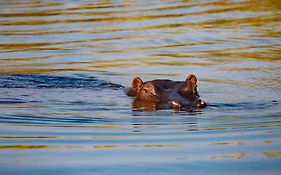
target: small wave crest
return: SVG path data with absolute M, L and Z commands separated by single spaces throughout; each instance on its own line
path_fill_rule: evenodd
M 272 100 L 274 101 L 257 102 L 249 102 L 231 103 L 214 103 L 207 105 L 210 107 L 214 109 L 223 109 L 224 111 L 231 110 L 262 110 L 274 107 L 279 105 L 281 103 L 278 101 Z
M 100 80 L 94 77 L 80 77 L 58 76 L 41 75 L 27 74 L 0 74 L 0 88 L 82 88 L 101 89 L 106 88 L 115 89 L 119 89 L 123 88 L 123 86 L 118 84 L 116 84 L 102 80 Z

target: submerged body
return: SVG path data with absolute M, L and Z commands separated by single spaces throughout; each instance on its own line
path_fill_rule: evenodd
M 167 109 L 171 108 L 177 110 L 187 110 L 187 111 L 199 108 L 204 108 L 207 104 L 199 98 L 199 95 L 197 91 L 197 78 L 192 74 L 187 77 L 186 81 L 177 81 L 157 79 L 155 80 L 144 82 L 138 77 L 135 77 L 132 82 L 132 87 L 126 90 L 127 95 L 130 96 L 135 97 L 133 104 L 134 107 L 139 108 L 143 108 L 147 110 L 163 109 Z

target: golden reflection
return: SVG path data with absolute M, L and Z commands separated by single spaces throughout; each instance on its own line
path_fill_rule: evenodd
M 66 149 L 82 149 L 85 147 L 78 145 L 62 145 L 64 146 L 59 146 L 53 148 Z
M 241 62 L 248 58 L 259 60 L 270 61 L 279 61 L 281 60 L 279 52 L 274 49 L 269 49 L 265 51 L 260 51 L 250 52 L 246 50 L 247 49 L 249 49 L 249 47 L 236 47 L 236 48 L 220 49 L 214 50 L 202 51 L 202 52 L 207 54 L 212 57 L 217 58 L 212 61 L 219 62 L 233 62 L 233 63 L 237 62 Z M 275 47 L 277 46 L 273 46 L 271 47 Z M 247 51 L 243 51 L 243 50 L 245 50 Z
M 281 152 L 263 152 L 264 156 L 268 157 L 269 158 L 281 157 Z
M 264 142 L 267 144 L 281 144 L 281 140 L 273 140 L 269 139 L 271 140 L 265 140 Z
M 280 1 L 272 1 L 268 0 L 266 1 L 258 1 L 232 2 L 217 2 L 201 3 L 190 5 L 185 5 L 171 6 L 159 8 L 142 9 L 122 11 L 111 11 L 110 9 L 106 11 L 94 11 L 95 8 L 100 8 L 93 4 L 89 5 L 80 5 L 79 7 L 66 9 L 51 9 L 38 11 L 34 11 L 21 13 L 0 13 L 0 17 L 4 18 L 13 17 L 38 17 L 66 15 L 89 16 L 94 16 L 95 18 L 84 19 L 86 18 L 71 19 L 49 20 L 30 20 L 17 21 L 15 20 L 2 21 L 3 25 L 41 25 L 59 23 L 71 23 L 94 22 L 99 22 L 132 21 L 147 20 L 165 18 L 163 19 L 193 16 L 207 15 L 221 13 L 231 12 L 240 11 L 238 12 L 250 11 L 259 12 L 279 10 L 280 8 Z M 184 9 L 193 7 L 197 6 L 204 6 L 215 7 L 204 11 L 183 13 L 183 12 L 177 14 L 173 13 L 167 14 L 157 14 L 156 11 Z M 131 15 L 131 12 L 154 12 L 153 15 Z M 127 7 L 126 3 L 118 6 L 114 5 L 107 7 L 109 8 L 114 8 Z M 226 22 L 221 21 L 217 21 L 216 24 L 221 24 Z M 129 14 L 125 16 L 117 16 L 120 14 Z M 103 18 L 96 18 L 97 16 L 103 16 Z M 234 24 L 240 24 L 239 20 Z M 88 9 L 93 9 L 90 13 Z M 163 26 L 157 28 L 163 28 Z
M 174 66 L 178 67 L 183 66 L 199 66 L 203 67 L 213 65 L 210 63 L 195 62 L 187 61 L 180 61 L 164 62 L 154 62 L 148 61 L 150 62 L 145 62 L 145 65 L 154 66 Z
M 122 8 L 126 7 L 135 6 L 135 4 L 130 2 L 131 3 L 124 3 L 115 5 L 111 2 L 106 4 L 82 4 L 76 7 L 62 8 L 64 9 L 55 8 L 46 10 L 34 11 L 30 11 L 27 13 L 20 12 L 16 12 L 4 13 L 0 14 L 0 17 L 32 17 L 51 16 L 55 16 L 64 14 L 90 16 L 100 16 L 115 15 L 127 13 L 129 14 L 136 11 L 129 8 L 123 9 Z M 208 13 L 217 12 L 221 10 L 224 11 L 232 10 L 247 11 L 265 11 L 280 10 L 280 1 L 276 0 L 268 0 L 264 1 L 250 0 L 252 1 L 234 2 L 222 1 L 206 2 L 202 2 L 190 4 L 181 4 L 177 5 L 176 3 L 166 6 L 153 8 L 137 9 L 138 12 L 152 12 L 172 10 L 186 9 L 201 6 L 211 7 L 215 7 L 219 10 L 206 10 L 201 13 Z M 44 3 L 44 6 L 59 6 L 64 3 L 48 3 Z M 96 9 L 102 9 L 109 9 L 105 11 L 99 11 Z M 111 9 L 121 9 L 117 10 L 112 11 Z
M 47 58 L 42 58 L 41 63 L 29 63 L 33 61 L 39 61 L 38 57 L 34 56 L 23 58 L 6 58 L 4 53 L 0 73 L 15 73 L 24 74 L 62 72 L 106 72 L 111 68 L 127 68 L 145 66 L 191 66 L 210 67 L 215 66 L 219 63 L 242 62 L 246 59 L 255 59 L 263 61 L 280 61 L 280 53 L 279 45 L 274 42 L 272 44 L 244 46 L 245 47 L 217 48 L 209 49 L 209 46 L 239 41 L 243 42 L 247 42 L 251 39 L 266 39 L 277 38 L 281 36 L 281 31 L 275 24 L 281 20 L 279 13 L 281 6 L 281 1 L 275 0 L 267 0 L 263 1 L 251 0 L 247 1 L 240 2 L 225 1 L 188 3 L 182 2 L 169 3 L 161 7 L 141 8 L 134 3 L 130 2 L 122 3 L 117 5 L 112 2 L 97 4 L 83 4 L 72 7 L 41 9 L 34 11 L 8 11 L 0 12 L 0 26 L 13 26 L 12 30 L 0 29 L 1 36 L 15 36 L 22 35 L 25 37 L 61 36 L 74 33 L 79 35 L 90 34 L 95 34 L 95 36 L 84 39 L 72 40 L 52 42 L 47 40 L 39 42 L 5 42 L 0 45 L 0 52 L 5 53 L 15 53 L 22 51 L 38 52 L 53 51 L 75 51 L 80 47 L 89 49 L 95 48 L 92 61 L 60 62 L 44 61 L 50 58 L 55 58 L 61 54 L 56 54 Z M 168 29 L 170 34 L 183 34 L 187 33 L 187 29 L 194 31 L 198 29 L 222 30 L 228 34 L 228 29 L 236 30 L 243 30 L 249 28 L 258 28 L 255 36 L 251 35 L 244 36 L 230 36 L 213 40 L 193 41 L 176 39 L 177 42 L 164 42 L 149 46 L 143 45 L 132 48 L 130 44 L 131 38 L 135 44 L 133 39 L 150 38 L 161 39 L 158 33 L 150 32 L 150 30 L 159 29 L 163 30 Z M 104 26 L 94 30 L 90 30 L 82 28 L 74 29 L 29 30 L 24 26 L 19 28 L 19 25 L 33 26 L 51 24 L 60 24 L 87 23 L 92 22 L 97 26 Z M 149 21 L 154 20 L 159 21 L 163 19 L 167 21 L 148 25 L 118 27 L 124 22 L 128 22 Z M 159 52 L 156 49 L 182 48 L 183 46 L 189 54 L 182 55 L 177 52 L 169 53 Z M 95 54 L 117 54 L 118 58 L 110 60 L 98 61 L 94 59 Z M 224 67 L 218 70 L 229 71 L 269 71 L 256 68 L 239 68 L 235 67 L 227 68 Z M 133 55 L 135 52 L 148 53 L 137 59 L 133 56 L 129 59 L 120 59 L 124 53 L 130 53 Z M 149 35 L 139 34 L 127 35 L 113 34 L 116 32 L 122 32 L 147 31 L 149 30 Z M 172 19 L 188 18 L 186 17 L 197 17 L 201 20 L 185 20 L 181 22 L 176 22 Z M 204 15 L 221 14 L 222 18 L 214 18 L 206 19 Z M 241 17 L 231 18 L 223 14 L 242 13 Z M 193 50 L 188 47 L 204 46 L 203 50 Z M 117 44 L 126 44 L 121 49 L 111 46 Z M 186 58 L 201 57 L 192 61 Z M 49 3 L 53 6 L 65 3 Z M 31 2 L 25 6 L 32 6 L 35 2 Z M 50 68 L 53 66 L 61 66 L 64 68 Z M 205 7 L 195 11 L 192 8 Z M 31 20 L 26 20 L 27 17 L 36 17 Z M 252 13 L 255 15 L 242 15 L 245 13 Z M 69 65 L 80 65 L 73 68 Z M 68 15 L 73 15 L 73 18 L 69 18 Z M 110 35 L 104 38 L 103 34 Z M 49 6 L 48 2 L 42 4 Z M 76 53 L 68 56 L 79 55 Z M 159 3 L 147 3 L 150 5 Z M 130 8 L 133 4 L 134 9 Z M 111 23 L 116 25 L 110 26 Z M 156 60 L 152 57 L 159 58 Z M 150 52 L 155 50 L 158 52 Z
M 212 156 L 211 159 L 243 159 L 241 158 L 245 157 L 246 154 L 244 153 L 235 153 L 228 155 L 224 155 Z
M 8 36 L 10 35 L 11 36 L 42 36 L 57 35 L 61 35 L 66 34 L 66 31 L 39 31 L 35 30 L 33 31 L 27 30 L 21 29 L 23 30 L 13 30 L 5 31 L 7 30 L 1 31 L 2 36 L 3 35 Z M 82 31 L 78 30 L 68 30 L 67 32 L 68 34 L 75 33 L 83 33 Z
M 73 43 L 77 43 L 86 42 L 83 40 L 75 40 L 77 41 L 73 41 L 57 42 L 47 42 L 25 43 L 12 43 L 0 44 L 0 50 L 9 52 L 10 51 L 32 51 L 39 50 L 37 51 L 44 50 L 70 50 L 70 49 L 58 47 L 54 47 L 54 46 L 59 45 L 63 45 Z M 51 46 L 53 47 L 50 47 Z
M 15 150 L 19 150 L 34 149 L 48 149 L 55 148 L 55 146 L 45 145 L 0 145 L 0 150 L 5 150 L 7 149 L 12 150 L 10 149 Z
M 174 67 L 191 65 L 196 66 L 203 66 L 201 67 L 209 66 L 213 65 L 213 63 L 207 62 L 202 62 L 199 60 L 197 61 L 185 59 L 176 59 L 172 60 L 168 57 L 165 58 L 161 57 L 155 57 L 151 56 L 153 57 L 148 57 L 133 59 L 124 59 L 104 60 L 100 60 L 87 63 L 89 64 L 88 68 L 94 68 L 98 69 L 99 68 L 103 69 L 112 68 L 122 68 L 135 67 L 144 66 L 148 67 L 153 66 L 151 67 L 160 66 L 176 66 Z
M 242 142 L 238 141 L 231 141 L 229 142 L 216 142 L 211 144 L 214 145 L 234 145 L 241 146 L 242 144 Z
M 79 145 L 0 145 L 0 150 L 26 150 L 31 149 L 29 150 L 38 149 L 118 149 L 137 148 L 150 148 L 175 147 L 181 147 L 181 145 L 177 144 L 140 144 L 138 145 L 96 145 L 90 146 L 92 145 L 87 146 Z
M 231 154 L 230 157 L 232 159 L 240 159 L 244 157 L 245 155 L 245 153 L 238 153 L 234 154 Z
M 103 149 L 107 149 L 120 148 L 125 148 L 125 146 L 113 145 L 96 145 L 98 146 L 93 146 L 93 148 Z

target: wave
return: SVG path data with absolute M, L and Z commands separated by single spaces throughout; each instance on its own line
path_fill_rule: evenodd
M 94 77 L 80 77 L 58 76 L 43 75 L 25 74 L 0 74 L 0 88 L 81 88 L 102 89 L 106 88 L 113 89 L 119 89 L 123 88 L 123 86 L 118 84 L 116 84 L 102 80 L 100 80 Z

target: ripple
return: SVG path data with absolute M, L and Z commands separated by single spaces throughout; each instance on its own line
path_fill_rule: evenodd
M 87 77 L 80 78 L 57 76 L 39 75 L 17 74 L 1 74 L 0 77 L 0 88 L 92 88 L 99 89 L 106 88 L 119 89 L 123 87 L 122 85 L 115 84 L 97 79 L 93 77 L 91 77 L 85 78 Z
M 26 102 L 16 98 L 0 98 L 0 104 L 3 104 L 1 105 L 6 104 L 6 105 L 13 104 L 19 104 L 26 103 Z
M 281 0 L 249 0 L 221 1 L 217 0 L 179 1 L 87 1 L 83 0 L 73 1 L 28 1 L 14 0 L 0 2 L 0 148 L 0 168 L 2 174 L 72 174 L 140 174 L 226 174 L 231 169 L 231 174 L 280 174 L 280 76 L 280 50 L 281 46 L 280 15 Z M 131 79 L 135 76 L 139 76 L 146 80 L 159 78 L 163 79 L 184 80 L 190 72 L 198 76 L 198 88 L 201 98 L 208 102 L 209 107 L 193 113 L 164 110 L 149 112 L 134 111 L 132 100 L 122 93 L 123 85 L 130 86 Z

